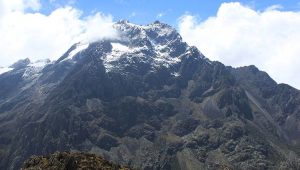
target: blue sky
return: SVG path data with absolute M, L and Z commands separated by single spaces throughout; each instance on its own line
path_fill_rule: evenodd
M 51 11 L 59 6 L 70 5 L 83 11 L 83 16 L 90 15 L 95 12 L 101 12 L 105 14 L 111 14 L 114 18 L 115 21 L 122 19 L 127 19 L 131 22 L 139 24 L 147 24 L 152 22 L 158 20 L 165 22 L 173 26 L 176 26 L 178 18 L 184 14 L 188 13 L 189 14 L 195 15 L 202 20 L 204 20 L 211 16 L 214 16 L 218 10 L 219 6 L 224 2 L 233 2 L 228 0 L 212 0 L 208 1 L 198 0 L 130 0 L 52 0 L 52 3 L 48 0 L 42 0 L 43 7 L 42 12 L 46 14 L 51 12 Z M 293 11 L 299 10 L 300 5 L 298 0 L 247 0 L 237 1 L 256 10 L 263 10 L 270 6 L 277 5 L 281 5 L 283 8 L 280 10 Z

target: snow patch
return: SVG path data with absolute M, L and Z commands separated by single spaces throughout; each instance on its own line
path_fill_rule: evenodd
M 112 51 L 105 56 L 102 57 L 104 66 L 105 66 L 106 70 L 106 72 L 110 72 L 113 69 L 117 67 L 117 63 L 113 63 L 118 61 L 123 57 L 128 59 L 128 62 L 132 63 L 136 62 L 129 56 L 134 56 L 134 58 L 140 58 L 144 60 L 148 60 L 148 62 L 151 62 L 153 66 L 157 68 L 163 66 L 169 68 L 173 65 L 178 63 L 182 61 L 180 56 L 176 57 L 171 57 L 169 53 L 173 50 L 166 44 L 167 45 L 158 45 L 153 39 L 151 42 L 153 48 L 156 55 L 152 56 L 146 55 L 143 52 L 143 50 L 147 50 L 148 48 L 147 46 L 139 47 L 129 47 L 125 45 L 118 43 L 111 43 L 112 47 Z M 151 60 L 146 59 L 149 57 Z
M 170 74 L 173 75 L 175 77 L 179 77 L 180 75 L 180 73 L 178 72 L 174 72 Z
M 5 67 L 0 67 L 0 76 L 2 74 L 10 71 L 14 69 L 13 68 Z
M 49 61 L 51 60 L 47 59 L 45 60 L 39 60 L 33 63 L 31 63 L 27 66 L 34 67 L 44 67 L 51 62 Z
M 22 76 L 23 79 L 30 80 L 34 79 L 40 76 L 42 74 L 40 74 L 44 67 L 50 63 L 50 60 L 48 59 L 44 59 L 46 60 L 39 60 L 33 63 L 30 63 L 27 67 L 23 75 Z
M 111 43 L 112 47 L 112 51 L 116 51 L 125 52 L 130 50 L 130 48 L 122 44 L 118 43 Z
M 89 44 L 90 43 L 78 43 L 77 45 L 76 43 L 76 48 L 69 53 L 68 57 L 67 57 L 62 61 L 73 59 L 74 56 L 78 53 L 88 48 Z
M 154 58 L 155 63 L 157 67 L 164 65 L 163 66 L 168 68 L 172 65 L 179 63 L 181 60 L 181 59 L 177 57 L 173 58 L 169 56 L 161 54 L 158 55 L 158 56 Z
M 107 72 L 111 71 L 114 66 L 113 66 L 112 62 L 119 60 L 124 54 L 126 54 L 131 53 L 136 51 L 138 49 L 133 49 L 120 43 L 111 43 L 112 47 L 112 51 L 101 59 L 103 59 L 103 62 Z
M 153 59 L 156 61 L 156 65 L 158 66 L 162 65 L 168 68 L 170 67 L 170 65 L 176 64 L 180 62 L 181 62 L 181 61 L 180 57 L 171 57 L 170 54 L 170 47 L 169 49 L 168 45 L 157 45 L 155 46 L 154 46 L 157 56 Z
M 118 43 L 111 43 L 112 47 L 112 49 L 111 53 L 110 53 L 104 58 L 104 62 L 107 63 L 114 61 L 115 61 L 121 58 L 121 56 L 125 53 L 129 53 L 133 51 L 128 47 L 122 44 Z

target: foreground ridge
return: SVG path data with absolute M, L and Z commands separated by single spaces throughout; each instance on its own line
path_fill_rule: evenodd
M 55 153 L 50 155 L 44 156 L 33 156 L 29 159 L 24 162 L 22 170 L 41 170 L 39 169 L 48 170 L 69 170 L 86 169 L 117 170 L 130 170 L 129 168 L 123 167 L 119 165 L 114 164 L 108 161 L 101 157 L 94 154 L 85 153 L 81 152 L 82 153 L 62 152 L 57 152 Z

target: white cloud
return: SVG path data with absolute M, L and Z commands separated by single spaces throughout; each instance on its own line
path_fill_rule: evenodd
M 260 12 L 236 2 L 234 3 L 223 3 L 220 7 L 215 17 L 211 17 L 204 21 L 198 21 L 197 17 L 190 15 L 184 15 L 179 20 L 179 31 L 183 37 L 189 44 L 197 46 L 207 57 L 213 60 L 218 60 L 228 65 L 241 66 L 253 64 L 257 66 L 261 69 L 268 72 L 277 82 L 290 84 L 300 89 L 300 79 L 298 78 L 300 74 L 300 50 L 299 46 L 300 34 L 300 12 L 284 11 L 278 11 L 279 6 L 273 6 L 265 10 Z
M 49 58 L 53 60 L 59 57 L 73 44 L 80 41 L 92 41 L 104 38 L 111 38 L 117 36 L 117 32 L 112 28 L 113 20 L 112 16 L 99 13 L 94 14 L 83 18 L 80 10 L 68 6 L 57 8 L 48 15 L 37 12 L 41 7 L 39 0 L 0 0 L 0 35 L 1 39 L 0 44 L 0 66 L 6 66 L 11 64 L 17 60 L 23 58 L 30 58 L 31 60 L 35 60 Z M 25 12 L 29 10 L 32 13 Z
M 5 14 L 12 12 L 23 12 L 27 9 L 32 9 L 30 10 L 38 11 L 40 9 L 41 5 L 39 0 L 23 0 L 25 1 L 19 0 L 12 0 L 8 1 L 2 0 L 0 2 L 0 6 L 2 13 L 2 15 Z
M 60 7 L 61 6 L 68 5 L 72 5 L 76 4 L 77 0 L 67 0 L 63 1 L 53 0 L 49 0 L 49 3 L 53 6 Z

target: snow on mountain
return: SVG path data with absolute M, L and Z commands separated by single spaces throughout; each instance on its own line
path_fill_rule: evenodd
M 129 32 L 133 31 L 137 32 L 140 31 L 141 38 L 142 37 L 149 36 L 149 32 L 151 31 L 156 32 L 157 36 L 159 37 L 168 36 L 176 32 L 177 31 L 170 26 L 166 24 L 161 23 L 157 21 L 151 24 L 147 25 L 139 25 L 131 23 L 128 21 L 126 20 L 122 20 L 118 22 L 113 26 L 122 32 Z
M 113 51 L 118 51 L 123 52 L 121 51 L 125 52 L 130 50 L 130 48 L 122 44 L 118 43 L 111 43 Z
M 177 33 L 175 29 L 166 24 L 163 24 L 159 22 L 155 22 L 151 24 L 143 26 L 130 23 L 125 20 L 117 22 L 114 26 L 119 31 L 122 36 L 122 43 L 111 42 L 112 48 L 111 52 L 106 55 L 107 56 L 102 56 L 103 62 L 107 72 L 111 71 L 115 68 L 119 69 L 126 66 L 126 64 L 141 63 L 147 63 L 151 65 L 153 69 L 163 66 L 168 68 L 175 64 L 179 63 L 181 60 L 181 55 L 188 49 L 184 42 L 182 42 L 181 36 Z M 182 51 L 177 52 L 178 46 L 182 46 Z
M 22 77 L 27 80 L 31 80 L 35 78 L 39 77 L 40 73 L 44 67 L 50 63 L 50 60 L 48 59 L 44 59 L 46 60 L 39 60 L 35 62 L 28 64 Z
M 89 47 L 89 43 L 83 43 L 81 42 L 76 44 L 74 49 L 73 50 L 69 52 L 68 56 L 61 61 L 72 60 L 75 55 L 81 52 Z
M 169 51 L 166 46 L 161 46 L 153 47 L 152 49 L 153 56 L 145 54 L 148 50 L 149 52 L 149 47 L 144 46 L 142 47 L 136 46 L 130 47 L 126 45 L 119 43 L 111 43 L 112 47 L 112 48 L 111 52 L 107 54 L 108 55 L 102 57 L 104 66 L 105 66 L 107 72 L 110 72 L 114 67 L 118 67 L 118 63 L 123 59 L 127 60 L 130 63 L 134 63 L 136 60 L 145 61 L 152 63 L 153 67 L 158 67 L 163 66 L 168 67 L 173 64 L 175 64 L 181 61 L 180 57 L 171 57 Z
M 105 56 L 102 57 L 104 66 L 105 66 L 107 72 L 109 72 L 113 69 L 114 65 L 113 63 L 119 60 L 123 57 L 126 57 L 126 54 L 129 54 L 139 50 L 136 48 L 131 48 L 123 44 L 119 43 L 111 43 L 112 47 L 112 49 L 110 53 Z
M 33 67 L 39 67 L 40 68 L 45 66 L 50 63 L 50 60 L 49 59 L 46 59 L 42 60 L 38 60 L 35 62 L 29 64 L 28 66 Z
M 114 61 L 118 60 L 124 53 L 129 53 L 133 51 L 134 50 L 122 44 L 118 43 L 111 43 L 112 47 L 112 49 L 111 53 L 104 58 L 104 62 L 108 63 Z
M 182 56 L 188 53 L 191 49 L 182 40 L 182 39 L 175 29 L 168 25 L 157 21 L 151 24 L 145 25 L 138 25 L 130 23 L 125 20 L 115 23 L 114 28 L 120 32 L 121 38 L 113 40 L 109 39 L 105 40 L 110 42 L 112 47 L 111 51 L 107 52 L 100 56 L 102 60 L 107 72 L 110 72 L 115 69 L 122 69 L 132 64 L 145 63 L 150 65 L 152 69 L 156 70 L 157 68 L 162 67 L 170 68 L 174 65 L 180 63 Z M 82 52 L 89 48 L 97 48 L 88 43 L 79 42 L 73 45 L 58 61 L 59 62 L 67 61 L 76 62 L 79 55 L 87 55 Z M 17 63 L 21 68 L 25 66 L 26 70 L 23 76 L 24 79 L 31 79 L 37 77 L 41 70 L 51 61 L 42 60 L 32 63 L 25 59 L 21 64 Z M 9 68 L 3 69 L 2 73 Z
M 7 67 L 0 67 L 0 75 L 10 71 L 14 69 L 13 68 Z

